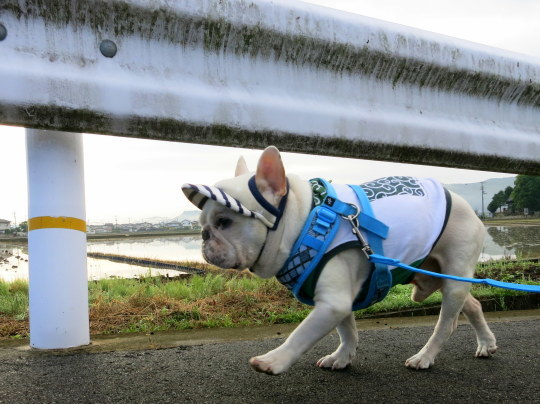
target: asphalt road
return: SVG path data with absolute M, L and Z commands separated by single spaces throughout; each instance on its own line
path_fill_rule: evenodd
M 285 375 L 270 376 L 252 371 L 247 362 L 250 357 L 275 348 L 291 327 L 239 330 L 215 334 L 202 332 L 96 340 L 92 347 L 64 352 L 41 352 L 13 343 L 0 345 L 0 403 L 156 403 L 169 402 L 196 403 L 319 403 L 410 402 L 414 403 L 465 402 L 486 403 L 501 402 L 540 403 L 540 310 L 493 318 L 490 326 L 498 338 L 499 351 L 492 359 L 474 359 L 476 344 L 472 328 L 467 324 L 460 325 L 431 369 L 426 371 L 409 370 L 403 366 L 404 361 L 422 347 L 431 334 L 432 326 L 425 325 L 431 318 L 420 320 L 395 320 L 389 319 L 360 323 L 360 346 L 353 366 L 344 371 L 336 372 L 318 369 L 314 364 L 318 358 L 334 350 L 338 342 L 337 334 L 329 335 L 307 354 Z

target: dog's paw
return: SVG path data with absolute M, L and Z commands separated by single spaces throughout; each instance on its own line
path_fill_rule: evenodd
M 265 373 L 271 375 L 277 375 L 282 373 L 288 370 L 290 366 L 289 360 L 286 360 L 278 355 L 273 355 L 269 353 L 264 355 L 251 358 L 249 361 L 249 363 L 254 370 L 258 372 Z
M 498 348 L 496 344 L 495 340 L 488 342 L 479 342 L 477 350 L 475 356 L 478 358 L 485 358 L 490 357 L 496 352 Z
M 405 365 L 405 366 L 409 368 L 418 370 L 427 369 L 433 365 L 434 363 L 434 358 L 432 358 L 424 353 L 419 353 L 406 360 Z
M 317 361 L 317 366 L 321 368 L 329 369 L 334 370 L 341 370 L 346 368 L 352 364 L 352 360 L 355 355 L 343 354 L 339 354 L 335 352 L 333 354 L 325 356 Z

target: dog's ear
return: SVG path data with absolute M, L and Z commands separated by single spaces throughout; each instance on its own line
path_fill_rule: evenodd
M 248 168 L 245 160 L 243 156 L 240 156 L 238 160 L 237 165 L 235 171 L 235 177 L 248 173 L 249 173 L 249 169 Z
M 284 166 L 278 149 L 273 146 L 269 146 L 264 151 L 259 159 L 255 179 L 258 190 L 272 203 L 277 204 L 282 197 L 287 193 L 287 183 Z

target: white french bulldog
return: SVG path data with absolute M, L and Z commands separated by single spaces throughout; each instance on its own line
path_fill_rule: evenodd
M 194 200 L 183 187 L 187 196 L 202 209 L 200 220 L 203 239 L 203 255 L 207 261 L 222 268 L 249 269 L 258 276 L 265 278 L 275 276 L 287 260 L 312 208 L 312 189 L 309 182 L 292 175 L 287 176 L 278 150 L 271 145 L 261 154 L 255 175 L 249 173 L 243 157 L 239 159 L 234 178 L 218 182 L 214 187 L 206 187 L 209 198 Z M 364 283 L 370 277 L 371 265 L 360 248 L 351 248 L 335 254 L 325 265 L 316 284 L 313 297 L 314 309 L 281 346 L 263 355 L 251 358 L 249 362 L 256 371 L 274 375 L 287 371 L 300 357 L 333 329 L 337 329 L 341 342 L 336 351 L 318 360 L 317 365 L 322 368 L 343 369 L 351 364 L 357 348 L 358 336 L 352 306 Z M 474 328 L 477 338 L 477 357 L 490 357 L 497 349 L 495 337 L 486 323 L 480 303 L 469 293 L 470 284 L 432 277 L 416 273 L 413 280 L 412 300 L 420 302 L 440 288 L 443 295 L 440 317 L 431 338 L 417 354 L 406 360 L 405 366 L 415 369 L 426 369 L 432 365 L 443 344 L 456 328 L 459 312 L 463 312 Z M 484 227 L 470 207 L 461 197 L 452 193 L 445 227 L 435 244 L 427 246 L 429 253 L 420 268 L 452 275 L 472 277 L 483 244 Z M 224 200 L 212 194 L 212 190 L 223 194 Z M 394 234 L 395 238 L 411 236 L 407 234 Z M 259 193 L 259 200 L 253 197 L 254 192 Z M 255 185 L 258 190 L 249 189 Z

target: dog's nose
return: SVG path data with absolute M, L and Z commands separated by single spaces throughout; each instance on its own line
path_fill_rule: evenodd
M 202 229 L 202 237 L 203 241 L 207 241 L 210 237 L 210 232 L 208 230 L 204 229 L 203 231 Z

